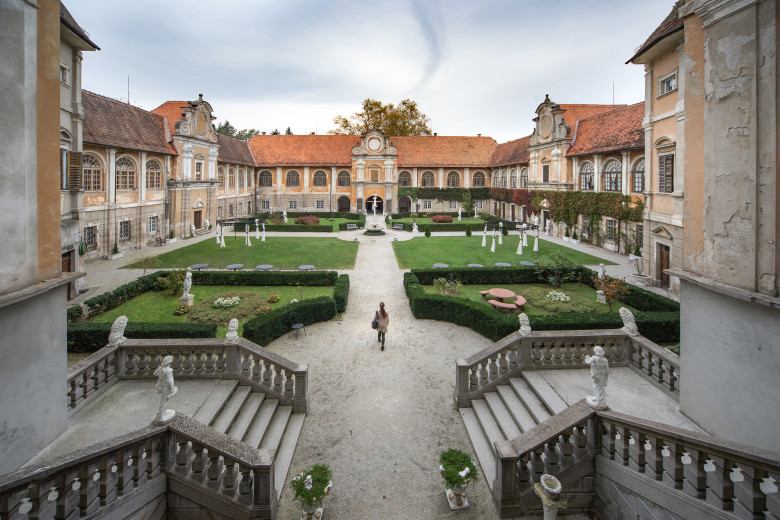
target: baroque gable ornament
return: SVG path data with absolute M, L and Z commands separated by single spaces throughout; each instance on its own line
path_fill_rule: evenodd
M 217 142 L 216 131 L 212 122 L 215 119 L 212 114 L 212 108 L 209 103 L 203 100 L 203 95 L 199 93 L 199 100 L 188 102 L 182 113 L 183 117 L 175 125 L 175 130 L 177 134 L 196 138 L 215 143 Z
M 378 130 L 369 130 L 365 135 L 361 137 L 361 144 L 352 148 L 352 154 L 356 156 L 373 155 L 397 155 L 397 149 L 389 143 L 388 138 Z
M 544 144 L 554 141 L 567 138 L 572 128 L 564 122 L 563 117 L 565 110 L 561 109 L 559 105 L 551 101 L 548 94 L 545 99 L 537 108 L 536 111 L 537 117 L 532 120 L 537 124 L 530 138 L 529 145 L 534 146 Z

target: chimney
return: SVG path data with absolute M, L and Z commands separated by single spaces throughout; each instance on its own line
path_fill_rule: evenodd
M 263 130 L 262 135 L 266 135 L 266 132 L 264 131 Z
M 483 135 L 480 133 L 478 133 L 477 136 L 480 137 Z
M 436 136 L 438 135 L 435 131 L 433 135 Z
M 315 135 L 315 132 L 311 132 L 310 135 Z

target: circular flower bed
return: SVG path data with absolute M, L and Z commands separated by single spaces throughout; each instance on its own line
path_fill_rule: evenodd
M 220 297 L 213 301 L 213 308 L 219 308 L 226 309 L 234 306 L 239 304 L 241 299 L 239 296 L 235 296 L 231 297 Z
M 556 301 L 566 303 L 570 302 L 571 298 L 561 291 L 553 291 L 555 290 L 549 292 L 546 296 L 546 298 L 552 301 Z

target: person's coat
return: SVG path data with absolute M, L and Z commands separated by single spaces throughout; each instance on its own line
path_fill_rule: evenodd
M 382 313 L 380 312 L 377 313 L 378 319 L 378 325 L 377 332 L 387 333 L 387 329 L 389 322 L 389 313 L 386 312 L 385 316 L 382 316 Z

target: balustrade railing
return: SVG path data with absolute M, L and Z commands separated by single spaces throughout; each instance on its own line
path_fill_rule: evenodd
M 116 347 L 106 347 L 86 358 L 69 369 L 67 378 L 66 404 L 69 416 L 75 413 L 88 399 L 97 395 L 118 380 L 119 373 L 118 368 L 118 353 Z
M 641 336 L 631 336 L 631 353 L 629 366 L 635 371 L 674 398 L 679 400 L 680 390 L 680 367 L 679 356 Z

